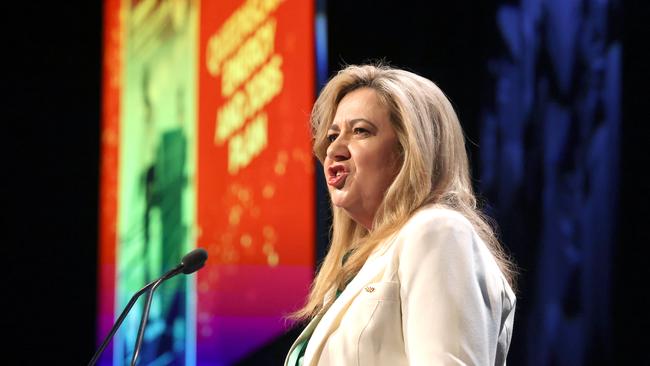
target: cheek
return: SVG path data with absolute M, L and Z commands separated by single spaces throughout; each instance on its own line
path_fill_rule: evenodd
M 396 155 L 392 154 L 382 158 L 374 159 L 366 165 L 370 178 L 374 187 L 384 193 L 393 182 L 399 171 L 401 163 Z
M 382 154 L 377 154 L 375 155 L 365 156 L 364 159 L 360 159 L 357 164 L 357 170 L 359 173 L 359 178 L 369 188 L 375 191 L 379 190 L 383 192 L 392 182 L 396 174 L 396 163 L 393 156 L 385 156 Z

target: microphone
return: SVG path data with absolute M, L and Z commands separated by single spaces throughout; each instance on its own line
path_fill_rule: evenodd
M 206 249 L 200 248 L 196 248 L 184 256 L 179 265 L 172 269 L 156 280 L 149 283 L 133 295 L 123 311 L 91 360 L 88 365 L 94 366 L 121 324 L 137 300 L 143 293 L 148 292 L 147 299 L 138 332 L 136 343 L 131 362 L 132 366 L 136 364 L 137 359 L 142 342 L 154 291 L 163 282 L 181 273 L 186 274 L 194 273 L 203 267 L 208 257 Z
M 206 261 L 208 256 L 206 250 L 202 248 L 198 248 L 185 255 L 181 261 L 180 266 L 182 266 L 182 272 L 185 274 L 190 274 L 202 268 Z

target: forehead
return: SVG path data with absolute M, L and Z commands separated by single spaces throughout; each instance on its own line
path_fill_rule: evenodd
M 337 125 L 343 124 L 351 120 L 360 119 L 364 119 L 378 125 L 389 124 L 389 109 L 381 101 L 376 91 L 373 89 L 365 87 L 350 92 L 343 97 L 339 103 L 336 110 L 334 119 L 332 124 Z

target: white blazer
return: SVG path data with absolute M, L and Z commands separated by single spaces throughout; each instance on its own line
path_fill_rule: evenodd
M 515 308 L 515 296 L 485 244 L 479 237 L 468 220 L 457 212 L 445 208 L 428 207 L 417 212 L 393 238 L 377 248 L 354 278 L 327 311 L 312 320 L 291 347 L 289 355 L 299 342 L 310 336 L 302 366 L 356 366 L 443 365 L 505 365 L 511 337 Z M 285 366 L 290 366 L 286 357 Z

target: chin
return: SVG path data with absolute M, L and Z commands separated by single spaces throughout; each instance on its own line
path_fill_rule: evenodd
M 346 196 L 346 192 L 338 191 L 334 191 L 336 192 L 330 192 L 331 201 L 333 206 L 339 208 L 345 209 L 348 205 L 347 204 L 345 194 Z
M 339 199 L 334 199 L 334 198 L 331 200 L 333 208 L 334 207 L 341 208 L 345 208 L 345 202 Z

